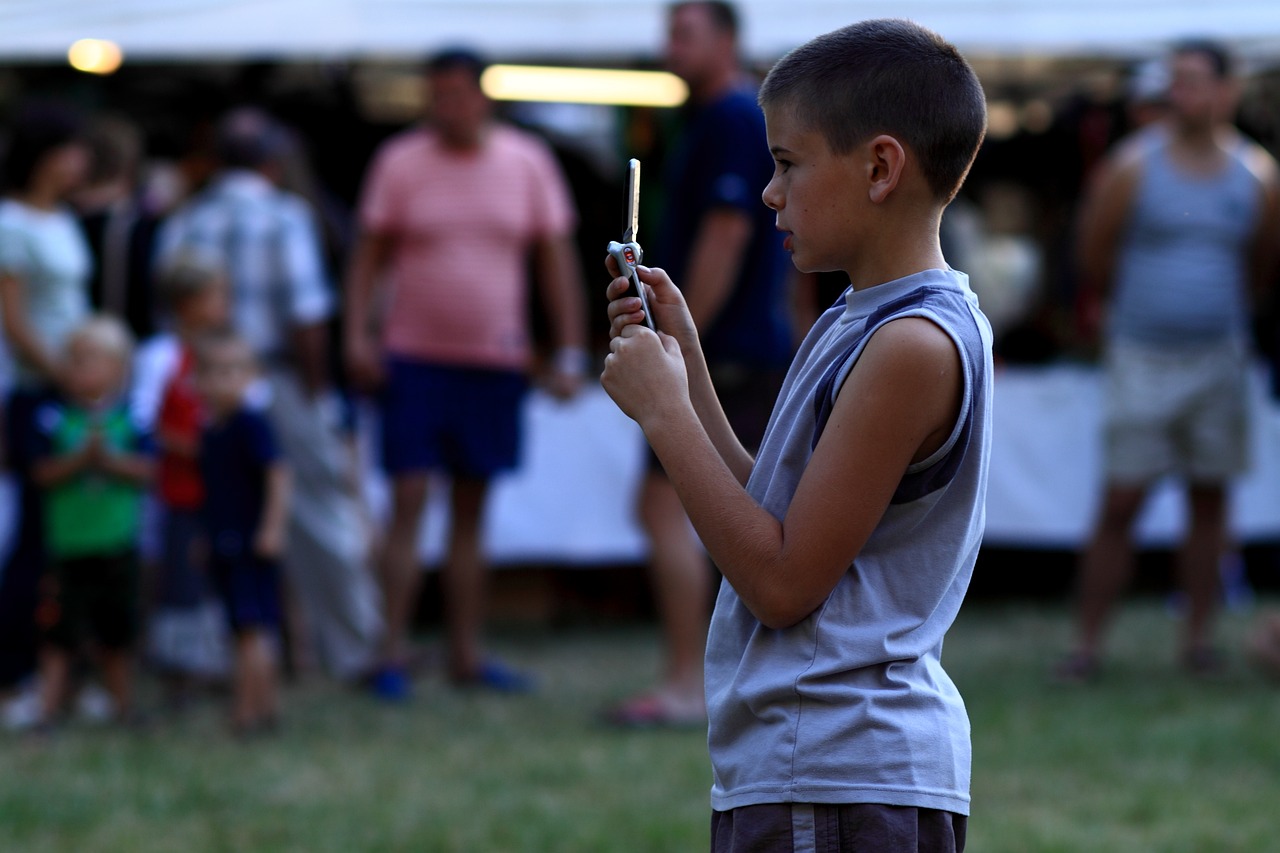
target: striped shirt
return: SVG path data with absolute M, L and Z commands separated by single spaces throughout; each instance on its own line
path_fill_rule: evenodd
M 299 196 L 278 189 L 264 177 L 254 171 L 236 169 L 223 171 L 209 186 L 171 216 L 160 231 L 157 242 L 157 260 L 161 264 L 180 248 L 187 247 L 212 253 L 221 259 L 229 274 L 234 328 L 261 356 L 278 356 L 286 349 L 289 329 L 325 321 L 334 311 L 334 299 L 325 272 L 319 235 L 311 210 Z
M 478 152 L 455 152 L 442 146 L 432 130 L 414 129 L 391 139 L 379 150 L 367 175 L 360 207 L 360 223 L 367 232 L 393 237 L 389 300 L 385 314 L 383 344 L 388 353 L 423 361 L 469 367 L 518 370 L 526 367 L 531 356 L 528 286 L 528 252 L 538 239 L 571 234 L 577 219 L 566 182 L 548 147 L 534 136 L 511 127 L 496 124 Z

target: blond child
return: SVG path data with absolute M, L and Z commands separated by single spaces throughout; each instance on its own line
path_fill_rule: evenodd
M 96 315 L 74 330 L 67 341 L 63 362 L 65 380 L 62 397 L 39 408 L 34 419 L 32 480 L 43 490 L 48 567 L 43 579 L 37 621 L 43 635 L 39 661 L 42 725 L 52 725 L 67 699 L 71 661 L 88 646 L 98 653 L 105 685 L 113 700 L 117 718 L 128 721 L 134 716 L 135 648 L 139 624 L 138 542 L 142 502 L 153 468 L 146 436 L 134 425 L 124 396 L 133 343 L 127 328 L 116 318 Z

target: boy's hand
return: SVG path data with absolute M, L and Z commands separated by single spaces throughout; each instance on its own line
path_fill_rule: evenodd
M 625 323 L 610 341 L 610 353 L 605 360 L 605 368 L 601 378 L 602 385 L 621 410 L 643 427 L 666 416 L 682 406 L 689 406 L 688 378 L 680 346 L 675 338 L 663 332 L 655 333 L 642 323 Z
M 86 467 L 97 469 L 105 468 L 109 460 L 109 451 L 104 442 L 102 434 L 97 430 L 93 430 L 89 435 L 81 451 L 83 463 Z
M 675 338 L 685 353 L 697 351 L 698 346 L 696 330 L 682 294 L 662 269 L 639 266 L 637 270 L 643 286 L 647 288 L 646 295 L 656 324 L 660 330 Z M 631 285 L 625 276 L 620 277 L 616 261 L 610 256 L 606 256 L 606 268 L 615 278 L 610 282 L 607 291 L 611 338 L 617 337 L 625 326 L 644 323 L 642 304 L 638 297 L 625 295 Z
M 253 549 L 255 555 L 266 560 L 277 560 L 284 554 L 285 532 L 282 526 L 268 524 L 260 526 L 254 538 Z

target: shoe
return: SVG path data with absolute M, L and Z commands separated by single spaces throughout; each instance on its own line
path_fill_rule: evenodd
M 533 677 L 493 660 L 489 660 L 481 663 L 477 669 L 469 674 L 451 677 L 452 683 L 457 687 L 485 689 L 500 693 L 517 694 L 532 692 L 535 688 L 535 681 Z
M 1101 669 L 1097 657 L 1092 654 L 1081 651 L 1075 651 L 1065 657 L 1055 665 L 1052 675 L 1055 682 L 1067 685 L 1080 685 L 1094 682 L 1099 678 Z
M 705 709 L 698 703 L 696 707 L 691 703 L 685 705 L 672 698 L 660 693 L 650 693 L 633 697 L 604 710 L 601 715 L 603 722 L 617 728 L 640 730 L 645 729 L 686 729 L 705 728 L 707 721 Z
M 386 665 L 375 671 L 370 680 L 370 690 L 376 698 L 389 702 L 404 702 L 410 700 L 412 691 L 411 683 L 405 670 L 400 666 Z

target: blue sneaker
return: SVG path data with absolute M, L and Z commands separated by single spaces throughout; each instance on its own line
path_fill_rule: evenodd
M 533 677 L 495 661 L 490 660 L 482 663 L 477 670 L 466 676 L 456 676 L 452 679 L 455 686 L 490 690 L 498 693 L 517 694 L 533 692 L 536 685 Z
M 390 702 L 405 702 L 411 697 L 411 683 L 406 672 L 402 667 L 394 666 L 385 666 L 375 671 L 370 684 L 370 688 L 375 697 Z

